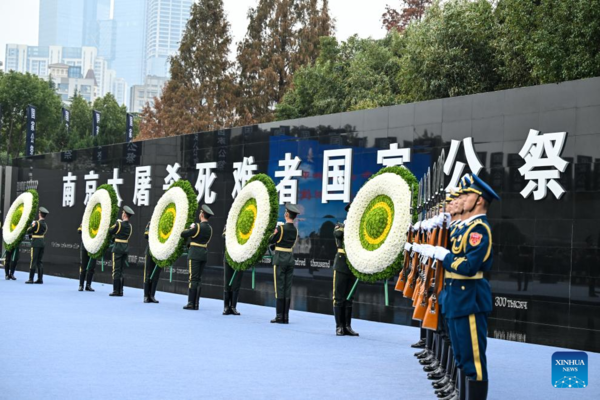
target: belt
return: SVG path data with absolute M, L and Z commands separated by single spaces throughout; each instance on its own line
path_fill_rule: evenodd
M 289 252 L 291 253 L 293 250 L 292 248 L 276 247 L 275 248 L 276 251 Z
M 346 254 L 344 249 L 340 248 L 338 248 L 337 252 L 342 254 Z
M 204 248 L 207 248 L 207 244 L 203 244 L 192 242 L 190 242 L 191 247 L 192 246 Z
M 115 239 L 115 242 L 118 243 L 126 243 L 127 245 L 128 241 L 128 240 L 119 239 Z
M 37 239 L 43 239 L 44 237 L 44 235 L 32 235 L 32 238 Z
M 477 272 L 475 275 L 470 277 L 446 271 L 445 278 L 446 279 L 467 280 L 473 280 L 482 279 L 484 278 L 483 273 L 482 271 Z

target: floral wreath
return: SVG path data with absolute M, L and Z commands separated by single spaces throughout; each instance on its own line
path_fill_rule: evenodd
M 149 248 L 153 259 L 158 266 L 164 268 L 172 265 L 183 253 L 186 240 L 181 237 L 181 233 L 191 224 L 195 221 L 195 219 L 198 207 L 195 193 L 193 188 L 189 181 L 185 180 L 180 180 L 173 183 L 166 192 L 162 195 L 154 209 L 151 220 L 149 230 Z
M 226 248 L 226 258 L 229 265 L 236 270 L 246 270 L 259 262 L 267 250 L 270 236 L 275 228 L 279 209 L 277 191 L 274 183 L 270 177 L 264 174 L 257 174 L 248 181 L 235 199 L 229 212 L 226 224 L 225 242 Z
M 11 251 L 19 246 L 27 230 L 36 216 L 36 212 L 38 208 L 39 197 L 36 190 L 30 189 L 18 196 L 11 205 L 5 219 L 3 229 L 3 239 L 7 251 Z
M 371 282 L 391 278 L 400 271 L 403 261 L 404 246 L 406 241 L 406 233 L 410 225 L 412 218 L 410 211 L 411 205 L 411 187 L 417 186 L 417 180 L 409 170 L 401 166 L 385 167 L 372 176 L 358 192 L 350 207 L 345 225 L 344 240 L 344 246 L 349 266 L 354 275 L 362 281 Z M 412 189 L 413 195 L 417 191 Z
M 110 243 L 109 228 L 115 224 L 119 211 L 117 195 L 112 185 L 104 184 L 99 187 L 89 199 L 85 209 L 82 221 L 82 238 L 83 246 L 91 258 L 96 259 L 101 259 Z

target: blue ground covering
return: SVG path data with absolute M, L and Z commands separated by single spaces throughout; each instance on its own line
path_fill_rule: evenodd
M 17 281 L 0 280 L 0 330 L 0 399 L 7 399 L 388 399 L 435 399 L 430 385 L 408 346 L 418 338 L 418 332 L 415 328 L 356 320 L 352 326 L 362 335 L 358 338 L 335 337 L 332 316 L 291 311 L 289 325 L 270 324 L 274 309 L 239 303 L 241 316 L 221 316 L 222 301 L 201 298 L 200 311 L 181 310 L 186 301 L 184 296 L 160 292 L 156 294 L 161 304 L 142 304 L 142 290 L 125 288 L 125 298 L 108 297 L 112 287 L 95 283 L 96 293 L 77 292 L 77 281 L 46 276 L 44 285 L 25 285 L 25 273 L 17 273 Z M 588 352 L 590 384 L 586 389 L 554 389 L 551 385 L 551 357 L 556 348 L 490 339 L 488 351 L 491 385 L 489 399 L 600 399 L 600 354 Z

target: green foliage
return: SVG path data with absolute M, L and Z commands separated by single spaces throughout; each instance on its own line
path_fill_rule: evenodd
M 24 207 L 22 203 L 17 209 L 14 213 L 11 219 L 10 224 L 10 231 L 12 232 L 14 229 L 18 224 L 21 219 L 23 213 Z
M 248 241 L 254 226 L 256 219 L 256 199 L 251 198 L 244 204 L 238 217 L 236 225 L 236 236 L 238 243 L 243 245 Z
M 250 258 L 241 263 L 235 262 L 229 255 L 229 254 L 226 248 L 225 254 L 227 262 L 233 269 L 243 271 L 257 264 L 262 258 L 265 253 L 266 253 L 270 237 L 276 226 L 279 209 L 277 190 L 273 181 L 267 174 L 257 174 L 248 181 L 246 185 L 255 181 L 259 181 L 264 184 L 269 195 L 270 208 L 269 219 L 264 235 L 258 248 Z
M 31 225 L 36 216 L 38 215 L 39 197 L 37 190 L 31 189 L 25 192 L 30 193 L 33 197 L 31 212 L 27 217 L 26 223 L 21 231 L 18 236 L 17 240 L 10 244 L 4 243 L 6 251 L 11 251 L 16 248 L 18 248 L 22 240 L 28 229 Z M 14 223 L 14 218 L 12 218 L 10 223 Z M 18 225 L 20 219 L 16 221 Z M 21 215 L 22 217 L 22 210 Z
M 107 191 L 111 199 L 111 210 L 109 227 L 113 226 L 116 222 L 118 215 L 119 209 L 118 205 L 118 201 L 116 193 L 112 185 L 106 184 L 98 186 L 97 191 L 103 189 Z M 105 238 L 104 242 L 100 248 L 96 253 L 92 253 L 88 252 L 89 258 L 98 259 L 102 259 L 106 250 L 110 244 L 111 240 L 111 235 L 107 234 Z
M 89 234 L 91 238 L 95 238 L 97 236 L 98 232 L 102 219 L 102 209 L 100 204 L 96 204 L 90 216 L 89 227 L 88 226 L 89 232 Z
M 403 249 L 399 249 L 399 254 L 395 261 L 382 271 L 374 274 L 367 274 L 360 272 L 354 268 L 348 259 L 348 265 L 353 274 L 361 281 L 374 283 L 379 280 L 387 280 L 398 274 L 402 268 L 403 264 L 404 253 Z M 411 190 L 413 204 L 416 204 L 418 193 L 418 182 L 416 178 L 406 167 L 400 166 L 384 167 L 375 174 L 370 177 L 369 180 L 373 179 L 378 176 L 385 173 L 393 173 L 399 175 L 408 185 Z M 417 216 L 415 211 L 413 215 L 413 222 L 415 221 Z
M 186 223 L 186 227 L 195 222 L 198 206 L 194 189 L 188 180 L 180 180 L 173 183 L 169 188 L 169 190 L 175 187 L 181 188 L 186 194 L 188 205 L 188 213 Z M 164 268 L 172 266 L 184 251 L 186 241 L 184 238 L 180 238 L 178 243 L 174 251 L 168 259 L 164 260 L 158 260 L 152 256 L 155 262 L 159 267 Z M 161 228 L 159 224 L 159 236 Z M 167 208 L 171 206 L 170 204 Z
M 386 227 L 391 226 L 394 216 L 394 205 L 392 200 L 386 195 L 379 195 L 370 201 L 363 214 L 359 227 L 359 235 L 362 247 L 372 252 L 382 246 L 385 242 L 386 236 L 379 243 L 369 243 L 364 234 L 365 232 L 371 239 L 378 239 L 384 234 Z M 390 216 L 385 209 L 381 207 L 373 208 L 379 203 L 385 203 L 392 212 Z
M 159 238 L 160 243 L 165 243 L 169 238 L 173 228 L 176 217 L 176 207 L 174 203 L 170 203 L 165 209 L 159 220 L 159 226 L 158 231 L 159 235 L 158 240 Z

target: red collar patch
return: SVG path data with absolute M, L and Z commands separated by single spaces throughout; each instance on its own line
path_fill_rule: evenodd
M 472 232 L 469 237 L 469 244 L 472 246 L 476 246 L 480 244 L 483 237 L 483 235 L 479 233 L 473 232 Z

